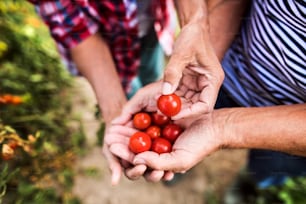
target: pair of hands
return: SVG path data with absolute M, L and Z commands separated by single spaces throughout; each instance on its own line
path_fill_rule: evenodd
M 112 172 L 112 183 L 117 184 L 121 176 L 123 167 L 125 175 L 130 179 L 134 180 L 143 176 L 149 181 L 155 182 L 162 179 L 171 180 L 174 174 L 178 172 L 183 173 L 191 168 L 199 162 L 206 156 L 220 147 L 222 142 L 216 131 L 215 124 L 213 124 L 213 113 L 209 113 L 199 116 L 186 119 L 180 119 L 175 121 L 185 129 L 173 145 L 171 153 L 158 154 L 151 151 L 144 152 L 136 155 L 129 150 L 128 145 L 130 136 L 137 131 L 132 124 L 132 118 L 133 114 L 142 110 L 149 111 L 157 111 L 156 98 L 160 93 L 161 82 L 157 82 L 149 85 L 140 90 L 125 106 L 120 117 L 116 118 L 106 132 L 104 142 L 103 152 L 109 162 L 109 166 Z
M 149 85 L 141 89 L 137 93 L 125 106 L 120 116 L 114 120 L 106 129 L 103 148 L 103 153 L 108 163 L 112 173 L 112 184 L 114 185 L 118 183 L 122 174 L 122 168 L 127 177 L 133 180 L 144 176 L 148 181 L 171 180 L 175 172 L 184 173 L 200 161 L 208 154 L 218 149 L 221 144 L 216 134 L 212 118 L 213 116 L 212 112 L 224 75 L 223 71 L 212 46 L 209 42 L 209 34 L 196 25 L 188 25 L 183 28 L 175 43 L 174 50 L 164 73 L 164 80 Z M 181 97 L 182 103 L 182 108 L 179 114 L 171 118 L 185 128 L 185 130 L 174 144 L 172 152 L 160 155 L 150 151 L 135 155 L 128 148 L 129 137 L 136 131 L 132 126 L 132 115 L 143 110 L 150 112 L 157 111 L 156 100 L 162 94 L 169 94 L 174 92 Z

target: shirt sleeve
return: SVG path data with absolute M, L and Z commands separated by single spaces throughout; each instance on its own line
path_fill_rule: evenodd
M 75 75 L 79 74 L 71 58 L 70 49 L 74 47 L 78 44 L 85 39 L 98 31 L 99 27 L 93 18 L 86 12 L 86 8 L 81 4 L 77 1 L 61 0 L 47 0 L 35 1 L 31 1 L 35 6 L 36 10 L 39 15 L 48 27 L 52 36 L 56 43 L 60 54 L 66 66 L 71 73 Z

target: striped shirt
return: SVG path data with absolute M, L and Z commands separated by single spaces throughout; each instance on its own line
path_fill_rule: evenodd
M 306 4 L 304 0 L 253 0 L 249 15 L 244 21 L 242 25 L 240 34 L 235 40 L 226 54 L 222 62 L 226 75 L 224 83 L 224 87 L 237 103 L 243 106 L 265 106 L 287 104 L 306 103 L 306 89 L 305 42 L 306 24 L 305 20 L 306 12 L 305 8 Z

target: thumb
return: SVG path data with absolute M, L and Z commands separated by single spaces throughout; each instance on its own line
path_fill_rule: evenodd
M 169 60 L 169 61 L 165 69 L 164 74 L 163 80 L 162 93 L 164 95 L 172 94 L 177 88 L 180 82 L 184 68 L 186 67 L 188 63 L 184 62 L 181 57 L 175 56 L 173 55 Z
M 176 152 L 159 154 L 151 151 L 147 151 L 136 155 L 133 161 L 133 165 L 138 165 L 143 164 L 153 169 L 158 170 L 163 170 L 167 171 L 180 172 L 183 170 L 181 166 L 181 159 L 180 155 L 175 153 Z

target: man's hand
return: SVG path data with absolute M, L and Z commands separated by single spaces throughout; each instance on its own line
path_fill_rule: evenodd
M 183 108 L 182 112 L 174 118 L 178 119 L 185 117 L 190 117 L 203 114 L 212 111 L 218 94 L 219 89 L 224 79 L 224 73 L 215 52 L 213 47 L 210 42 L 208 28 L 199 23 L 192 23 L 184 26 L 181 31 L 175 43 L 173 53 L 166 67 L 164 74 L 164 81 L 162 89 L 162 94 L 168 94 L 172 93 L 177 89 L 181 95 L 188 99 L 188 106 Z
M 173 172 L 164 171 L 162 170 L 148 169 L 147 166 L 142 164 L 138 165 L 134 165 L 133 162 L 135 154 L 129 150 L 128 145 L 130 136 L 134 134 L 137 130 L 133 127 L 132 122 L 132 118 L 135 113 L 139 112 L 144 110 L 148 112 L 152 112 L 157 111 L 157 103 L 156 105 L 157 98 L 160 94 L 161 82 L 157 82 L 149 85 L 139 90 L 136 94 L 124 107 L 120 116 L 113 120 L 109 127 L 106 131 L 104 139 L 104 143 L 103 152 L 108 161 L 110 168 L 112 172 L 112 180 L 114 185 L 118 183 L 122 173 L 122 169 L 124 169 L 124 173 L 130 180 L 134 180 L 138 179 L 142 176 L 149 181 L 158 181 L 162 179 L 171 180 L 173 176 Z
M 132 175 L 143 175 L 147 168 L 145 165 L 131 165 L 135 155 L 128 149 L 129 137 L 137 131 L 131 127 L 127 124 L 123 124 L 121 125 L 107 125 L 104 137 L 103 151 L 103 155 L 104 155 L 107 161 L 112 174 L 111 181 L 112 185 L 117 185 L 120 181 L 122 174 L 122 169 L 128 169 L 131 173 L 130 179 L 133 179 Z M 117 153 L 117 155 L 113 154 L 112 151 Z

